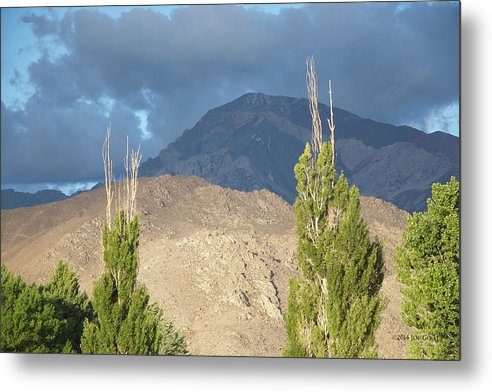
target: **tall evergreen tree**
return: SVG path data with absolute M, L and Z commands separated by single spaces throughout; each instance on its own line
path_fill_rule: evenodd
M 403 237 L 402 244 L 397 250 L 396 261 L 398 276 L 403 285 L 402 315 L 405 322 L 419 333 L 409 342 L 408 353 L 413 358 L 456 360 L 460 358 L 459 325 L 459 270 L 460 266 L 459 253 L 459 183 L 453 176 L 447 184 L 434 183 L 432 189 L 432 198 L 427 199 L 427 211 L 414 213 L 409 219 Z
M 184 338 L 172 328 L 172 324 L 164 322 L 162 312 L 156 304 L 150 303 L 148 294 L 144 285 L 137 282 L 139 263 L 138 251 L 140 230 L 139 225 L 139 216 L 136 212 L 137 174 L 141 155 L 132 151 L 130 163 L 127 155 L 125 162 L 127 173 L 124 192 L 127 198 L 123 201 L 124 208 L 118 207 L 113 223 L 111 219 L 111 206 L 113 198 L 112 183 L 112 165 L 109 154 L 109 143 L 110 129 L 108 129 L 103 150 L 107 204 L 106 216 L 107 221 L 103 231 L 103 259 L 106 271 L 94 285 L 92 302 L 96 318 L 92 321 L 86 319 L 81 343 L 83 353 L 106 354 L 140 354 L 144 355 L 167 354 L 186 354 Z
M 359 190 L 355 187 L 350 188 L 344 175 L 337 176 L 334 165 L 333 146 L 334 128 L 333 111 L 328 123 L 331 131 L 331 143 L 321 142 L 321 123 L 317 106 L 316 78 L 312 62 L 308 62 L 308 92 L 313 120 L 312 148 L 308 143 L 295 168 L 298 196 L 295 203 L 298 243 L 298 262 L 302 273 L 301 277 L 291 279 L 290 284 L 288 309 L 285 315 L 285 324 L 287 332 L 287 342 L 284 352 L 284 356 L 307 357 L 338 357 L 353 358 L 376 357 L 374 334 L 379 324 L 382 301 L 379 291 L 383 277 L 383 267 L 382 248 L 378 241 L 371 241 L 367 227 L 360 215 Z M 330 87 L 330 106 L 332 106 Z
M 86 321 L 82 338 L 82 352 L 87 353 L 110 354 L 158 354 L 162 335 L 160 324 L 161 318 L 161 312 L 156 305 L 149 305 L 149 297 L 144 286 L 137 284 L 138 262 L 139 224 L 138 215 L 128 222 L 126 212 L 119 210 L 116 215 L 113 229 L 105 227 L 103 237 L 105 271 L 99 280 L 95 283 L 92 301 L 96 317 L 93 322 Z

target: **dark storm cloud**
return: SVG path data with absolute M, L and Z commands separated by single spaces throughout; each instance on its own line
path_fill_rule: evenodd
M 44 16 L 37 15 L 32 13 L 26 15 L 22 18 L 22 22 L 31 24 L 34 34 L 39 37 L 56 34 L 58 32 L 58 28 L 57 24 L 53 23 L 53 20 L 49 19 Z
M 278 16 L 236 6 L 197 6 L 177 9 L 171 17 L 146 9 L 135 9 L 114 19 L 97 9 L 84 9 L 66 13 L 61 19 L 31 15 L 24 18 L 39 37 L 50 35 L 65 47 L 65 54 L 53 60 L 47 52 L 29 67 L 29 75 L 37 90 L 21 113 L 2 106 L 2 173 L 4 182 L 85 180 L 97 178 L 101 175 L 100 149 L 105 127 L 110 119 L 113 124 L 113 142 L 122 148 L 124 135 L 129 134 L 135 143 L 143 143 L 145 156 L 152 156 L 193 124 L 209 109 L 229 101 L 248 91 L 260 91 L 277 95 L 305 96 L 305 58 L 313 53 L 316 57 L 322 101 L 326 101 L 328 77 L 334 81 L 335 105 L 365 117 L 395 123 L 418 122 L 440 107 L 456 102 L 458 95 L 458 7 L 448 4 L 409 3 L 408 7 L 399 10 L 397 3 L 347 3 L 343 4 L 311 4 L 295 10 L 286 8 Z M 154 136 L 148 141 L 142 140 L 135 110 L 148 112 L 148 129 Z M 106 113 L 107 97 L 116 102 L 110 114 Z
M 101 113 L 96 104 L 81 102 L 70 107 L 61 107 L 53 106 L 48 109 L 45 101 L 32 99 L 27 104 L 25 111 L 13 111 L 2 105 L 1 119 L 2 125 L 2 181 L 9 183 L 24 183 L 90 181 L 99 179 L 102 174 L 101 148 L 108 119 Z M 110 114 L 112 130 L 112 152 L 116 172 L 121 173 L 123 156 L 126 146 L 126 136 L 128 135 L 130 145 L 137 146 L 140 141 L 138 127 L 139 123 L 133 112 L 126 107 L 115 105 Z

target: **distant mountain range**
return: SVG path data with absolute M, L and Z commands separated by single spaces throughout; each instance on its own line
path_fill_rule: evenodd
M 282 96 L 271 96 L 260 93 L 248 93 L 229 103 L 214 109 L 205 114 L 192 129 L 187 130 L 156 157 L 149 159 L 141 165 L 140 172 L 141 176 L 157 176 L 163 174 L 197 175 L 212 183 L 238 190 L 249 191 L 266 188 L 276 193 L 292 204 L 296 196 L 296 183 L 293 173 L 293 169 L 306 143 L 310 141 L 311 119 L 307 100 Z M 409 126 L 396 126 L 363 118 L 338 108 L 334 108 L 337 171 L 343 170 L 350 183 L 358 186 L 362 194 L 374 196 L 393 203 L 399 207 L 411 212 L 426 209 L 426 199 L 430 196 L 432 182 L 447 182 L 451 176 L 459 177 L 459 138 L 442 132 L 427 134 Z M 330 108 L 320 103 L 320 115 L 327 131 L 326 121 Z
M 19 192 L 12 189 L 7 189 L 5 190 L 1 190 L 1 209 L 10 209 L 23 207 L 27 207 L 44 204 L 67 199 L 69 197 L 60 191 L 54 190 L 44 190 L 33 193 Z
M 1 190 L 1 209 L 10 209 L 34 206 L 50 203 L 67 199 L 68 198 L 76 196 L 87 191 L 88 190 L 81 190 L 69 195 L 67 195 L 61 191 L 48 189 L 39 191 L 35 193 L 19 192 L 12 189 L 8 189 L 4 190 Z M 100 181 L 89 190 L 97 189 L 103 185 Z

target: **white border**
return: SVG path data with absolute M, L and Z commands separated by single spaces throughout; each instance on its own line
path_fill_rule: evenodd
M 312 360 L 291 360 L 235 358 L 162 358 L 62 356 L 56 355 L 22 355 L 0 354 L 0 385 L 2 390 L 31 391 L 72 391 L 97 392 L 101 390 L 114 391 L 165 391 L 169 390 L 242 391 L 254 392 L 258 390 L 305 391 L 309 390 L 328 391 L 428 391 L 432 390 L 461 391 L 489 390 L 492 385 L 490 366 L 492 359 L 491 334 L 492 266 L 490 239 L 491 233 L 491 173 L 490 150 L 492 129 L 490 123 L 492 101 L 490 91 L 492 66 L 490 44 L 492 40 L 489 2 L 482 0 L 462 0 L 462 93 L 461 97 L 462 119 L 462 280 L 463 350 L 462 361 L 453 363 L 404 361 Z M 0 6 L 99 5 L 173 4 L 172 1 L 99 0 L 95 1 L 79 0 L 0 0 Z M 181 0 L 173 3 L 194 4 L 208 2 Z M 227 1 L 216 0 L 212 3 L 230 3 Z

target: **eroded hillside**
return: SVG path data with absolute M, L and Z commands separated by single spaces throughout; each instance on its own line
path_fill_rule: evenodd
M 142 179 L 139 184 L 138 209 L 141 213 L 140 280 L 145 283 L 153 299 L 158 302 L 165 312 L 186 335 L 190 352 L 196 355 L 229 355 L 280 356 L 285 339 L 282 312 L 286 309 L 289 278 L 297 274 L 295 220 L 293 208 L 278 196 L 266 190 L 245 193 L 212 185 L 198 177 L 165 176 Z M 97 189 L 60 202 L 34 207 L 2 211 L 1 257 L 10 269 L 21 274 L 30 282 L 45 282 L 50 275 L 57 260 L 64 259 L 76 270 L 83 289 L 90 293 L 92 284 L 102 271 L 101 249 L 101 232 L 105 217 L 105 195 L 103 189 Z M 392 256 L 405 224 L 406 213 L 379 199 L 362 197 L 362 209 L 372 234 L 383 241 L 386 259 L 386 274 L 382 290 L 388 301 L 377 337 L 381 357 L 404 357 L 404 342 L 394 339 L 395 334 L 408 333 L 402 324 L 399 314 L 401 295 L 393 272 Z

